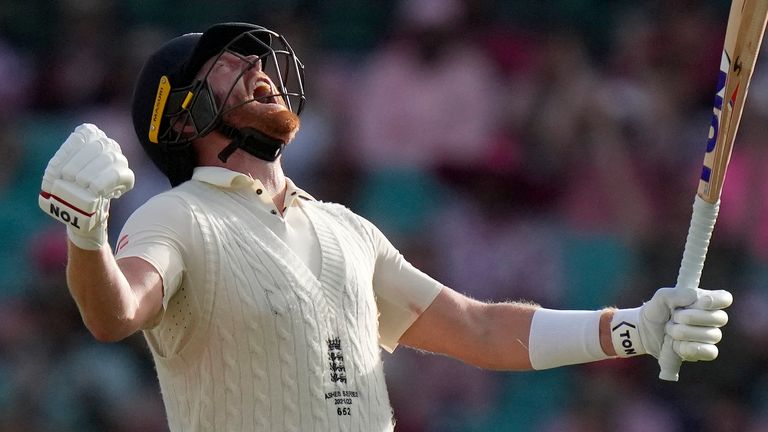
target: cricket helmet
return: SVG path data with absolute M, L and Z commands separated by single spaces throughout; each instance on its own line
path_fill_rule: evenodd
M 265 136 L 244 136 L 240 131 L 222 124 L 223 102 L 216 100 L 205 78 L 198 78 L 200 70 L 209 59 L 227 52 L 238 56 L 249 62 L 245 57 L 256 55 L 261 62 L 261 66 L 276 86 L 278 93 L 271 96 L 281 96 L 290 110 L 298 115 L 305 104 L 303 66 L 284 37 L 263 27 L 246 23 L 224 23 L 214 25 L 202 33 L 188 33 L 170 40 L 149 57 L 138 77 L 132 100 L 132 119 L 137 136 L 143 148 L 153 162 L 168 178 L 173 187 L 191 178 L 195 160 L 191 144 L 193 140 L 216 130 L 222 131 L 235 142 L 229 153 L 237 147 L 253 153 L 265 152 L 261 147 L 267 146 L 275 159 L 282 149 L 283 143 L 277 143 Z M 230 88 L 231 92 L 242 75 L 235 77 Z

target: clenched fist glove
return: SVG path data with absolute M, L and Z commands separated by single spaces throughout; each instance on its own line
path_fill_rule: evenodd
M 107 242 L 106 230 L 110 199 L 119 197 L 134 187 L 134 175 L 118 144 L 93 124 L 82 124 L 76 128 L 55 154 L 46 167 L 39 196 L 39 205 L 44 212 L 67 225 L 68 238 L 81 249 L 98 250 Z
M 723 309 L 731 305 L 733 298 L 729 292 L 722 290 L 714 291 L 679 287 L 659 289 L 651 299 L 639 308 L 616 310 L 611 322 L 611 334 L 614 347 L 619 357 L 626 357 L 648 353 L 658 359 L 666 336 L 675 352 L 683 361 L 713 361 L 718 355 L 717 343 L 722 339 L 721 327 L 727 323 L 728 315 Z

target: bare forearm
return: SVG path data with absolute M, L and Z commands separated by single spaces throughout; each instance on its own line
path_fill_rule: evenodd
M 112 341 L 122 339 L 135 331 L 132 321 L 138 306 L 136 298 L 129 284 L 115 261 L 109 245 L 105 245 L 99 250 L 82 250 L 70 242 L 68 252 L 67 279 L 69 290 L 79 309 L 85 324 L 97 339 L 105 341 Z
M 532 328 L 539 305 L 518 302 L 496 303 L 489 304 L 470 299 L 448 288 L 444 288 L 435 300 L 401 338 L 401 343 L 427 351 L 444 354 L 481 368 L 497 370 L 529 370 L 534 368 L 534 360 L 541 367 L 541 356 L 555 359 L 565 355 L 564 364 L 573 359 L 574 363 L 615 356 L 610 327 L 614 310 L 608 309 L 601 311 L 558 311 L 542 310 L 544 319 L 540 317 L 535 339 L 532 339 Z M 570 351 L 575 342 L 580 353 L 571 359 Z M 552 318 L 559 323 L 552 325 Z M 533 348 L 536 355 L 531 357 Z
M 514 303 L 478 304 L 473 307 L 476 316 L 475 320 L 476 324 L 475 335 L 467 337 L 470 349 L 464 350 L 459 357 L 466 362 L 482 368 L 496 370 L 531 370 L 531 363 L 529 357 L 529 336 L 532 318 L 538 306 L 531 304 L 513 302 Z
M 526 370 L 532 368 L 528 355 L 528 341 L 532 317 L 538 306 L 522 303 L 510 303 L 488 304 L 470 299 L 448 288 L 445 288 L 403 336 L 400 341 L 402 344 L 431 352 L 443 354 L 482 368 L 501 370 Z

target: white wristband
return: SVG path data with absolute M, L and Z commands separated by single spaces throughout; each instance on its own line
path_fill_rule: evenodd
M 599 334 L 599 325 L 602 311 L 562 311 L 541 308 L 536 310 L 533 317 L 529 338 L 529 357 L 533 368 L 539 370 L 568 365 L 591 362 L 611 358 L 601 349 Z

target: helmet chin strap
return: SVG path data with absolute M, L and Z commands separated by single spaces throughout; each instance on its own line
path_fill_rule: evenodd
M 228 159 L 238 148 L 243 150 L 259 159 L 270 162 L 274 161 L 280 156 L 286 144 L 253 128 L 244 128 L 238 129 L 232 126 L 225 124 L 220 124 L 217 130 L 230 139 L 231 143 L 219 153 L 218 157 L 222 162 L 226 163 Z

